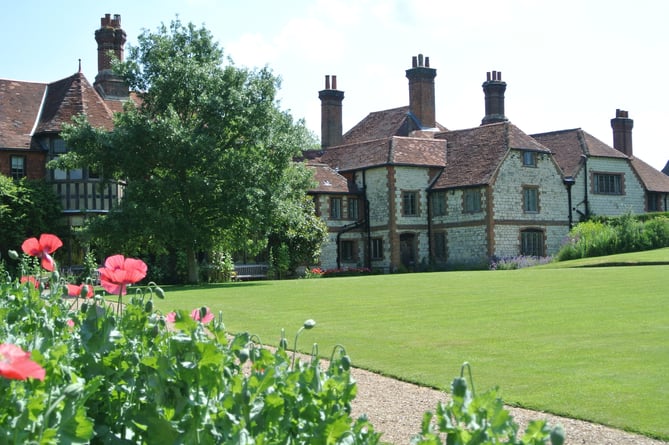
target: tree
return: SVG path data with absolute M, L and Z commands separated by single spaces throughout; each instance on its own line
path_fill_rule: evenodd
M 18 181 L 0 174 L 0 254 L 5 254 L 11 249 L 20 252 L 21 243 L 27 238 L 38 236 L 42 233 L 52 233 L 64 237 L 64 226 L 62 222 L 61 208 L 57 197 L 51 188 L 41 180 L 34 180 L 22 179 Z
M 139 36 L 137 47 L 130 47 L 128 61 L 116 63 L 115 68 L 141 100 L 138 107 L 129 102 L 114 118 L 114 130 L 109 132 L 93 127 L 81 116 L 61 134 L 73 151 L 61 159 L 64 164 L 86 165 L 102 172 L 105 178 L 125 181 L 127 186 L 119 209 L 106 217 L 103 225 L 115 236 L 124 236 L 123 246 L 135 252 L 141 250 L 158 253 L 176 249 L 185 253 L 188 260 L 188 280 L 195 283 L 198 279 L 197 254 L 214 249 L 230 251 L 246 248 L 249 238 L 265 240 L 255 246 L 264 246 L 272 229 L 278 202 L 303 198 L 309 181 L 294 181 L 295 176 L 306 178 L 306 168 L 292 161 L 302 150 L 315 146 L 315 139 L 301 121 L 294 122 L 289 113 L 280 110 L 276 95 L 280 82 L 268 68 L 253 70 L 236 67 L 223 53 L 207 30 L 174 20 L 168 28 L 162 24 L 156 33 L 145 31 Z M 293 193 L 286 193 L 285 184 L 303 187 Z

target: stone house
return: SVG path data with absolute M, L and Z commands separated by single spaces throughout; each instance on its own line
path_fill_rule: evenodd
M 111 130 L 113 113 L 122 111 L 124 102 L 133 99 L 123 81 L 112 73 L 110 52 L 123 61 L 126 34 L 121 27 L 120 16 L 107 14 L 101 18 L 101 27 L 94 32 L 98 47 L 98 73 L 92 86 L 80 70 L 70 76 L 50 83 L 29 82 L 6 79 L 0 79 L 0 173 L 16 178 L 45 179 L 59 196 L 65 217 L 70 226 L 81 226 L 88 215 L 107 212 L 121 199 L 123 192 L 122 186 L 114 182 L 102 183 L 99 173 L 85 168 L 72 170 L 46 169 L 46 163 L 69 150 L 60 135 L 63 124 L 69 123 L 74 116 L 84 113 L 92 125 Z M 66 242 L 70 264 L 81 264 L 81 249 Z
M 409 86 L 409 106 L 371 113 L 346 133 L 342 133 L 342 105 L 345 93 L 336 88 L 336 77 L 326 76 L 325 89 L 319 92 L 321 103 L 321 152 L 304 153 L 315 172 L 316 185 L 311 191 L 317 211 L 329 227 L 329 240 L 323 249 L 320 261 L 323 268 L 365 267 L 386 271 L 482 266 L 492 258 L 505 258 L 520 255 L 545 256 L 557 253 L 573 223 L 590 215 L 616 215 L 668 209 L 669 178 L 633 156 L 631 141 L 632 120 L 620 109 L 612 122 L 615 149 L 579 129 L 529 135 L 508 121 L 504 111 L 504 96 L 506 85 L 498 71 L 489 72 L 483 84 L 485 113 L 480 126 L 459 130 L 449 130 L 436 121 L 434 86 L 436 70 L 430 67 L 429 59 L 420 55 L 412 59 L 412 67 L 406 70 Z

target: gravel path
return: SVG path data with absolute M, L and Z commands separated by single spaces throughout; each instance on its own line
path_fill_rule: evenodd
M 438 402 L 447 400 L 447 395 L 443 392 L 399 381 L 355 368 L 351 372 L 358 385 L 357 395 L 352 405 L 353 416 L 357 417 L 365 412 L 377 431 L 382 433 L 382 441 L 398 445 L 408 445 L 412 436 L 420 432 L 421 419 L 425 411 L 434 411 Z M 536 419 L 547 419 L 551 425 L 560 424 L 564 427 L 566 434 L 565 445 L 657 445 L 669 443 L 591 423 L 518 408 L 508 407 L 523 432 L 528 421 Z

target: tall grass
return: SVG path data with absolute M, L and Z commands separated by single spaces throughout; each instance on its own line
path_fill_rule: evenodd
M 355 365 L 404 380 L 445 390 L 464 360 L 472 364 L 477 388 L 500 386 L 505 401 L 526 407 L 593 421 L 669 440 L 669 387 L 668 383 L 669 355 L 669 303 L 666 293 L 669 265 L 614 268 L 552 269 L 524 269 L 513 271 L 452 272 L 339 278 L 324 280 L 268 281 L 188 288 L 173 288 L 157 306 L 165 311 L 207 305 L 214 311 L 222 311 L 227 327 L 232 332 L 250 331 L 269 343 L 278 343 L 280 328 L 295 329 L 310 317 L 319 324 L 300 341 L 307 352 L 315 342 L 325 357 L 336 343 L 344 344 Z

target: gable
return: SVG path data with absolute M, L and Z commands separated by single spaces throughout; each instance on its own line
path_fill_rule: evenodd
M 71 122 L 72 118 L 84 112 L 92 126 L 111 130 L 113 125 L 112 118 L 112 112 L 97 92 L 81 73 L 77 73 L 72 76 L 49 84 L 47 88 L 47 92 L 36 133 L 45 132 L 59 132 L 63 124 Z
M 39 117 L 47 86 L 47 84 L 0 79 L 0 147 L 7 148 L 29 149 L 34 128 Z
M 501 122 L 463 130 L 450 131 L 438 134 L 437 138 L 447 139 L 447 154 L 446 165 L 442 174 L 431 188 L 435 189 L 476 186 L 490 183 L 494 175 L 510 149 L 519 149 L 530 150 L 549 154 L 550 150 L 509 122 Z

